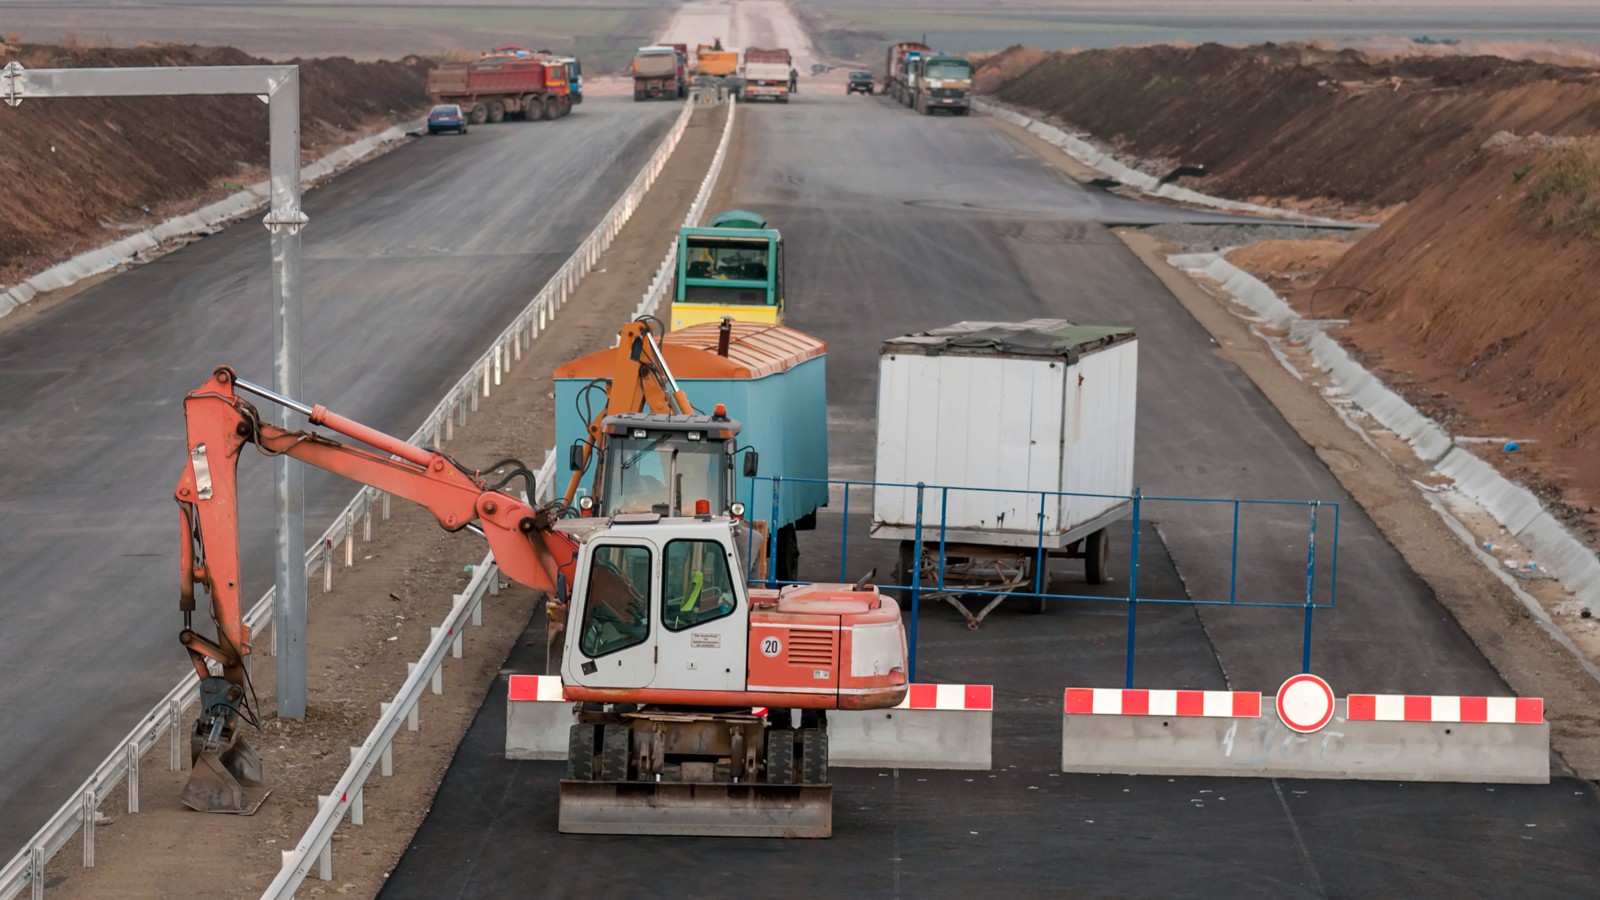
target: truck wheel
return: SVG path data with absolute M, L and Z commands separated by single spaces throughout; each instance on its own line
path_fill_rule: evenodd
M 607 782 L 624 782 L 628 780 L 629 747 L 630 731 L 628 725 L 619 723 L 603 725 L 603 741 L 601 765 L 601 780 Z
M 778 581 L 798 581 L 799 550 L 796 527 L 792 524 L 781 527 L 778 532 L 776 568 L 775 572 Z
M 480 103 L 475 103 L 471 108 L 469 115 L 469 122 L 473 125 L 479 125 L 483 124 L 487 121 L 488 111 L 484 104 Z
M 825 730 L 818 728 L 807 728 L 801 731 L 802 740 L 801 784 L 826 784 L 828 780 L 828 736 Z
M 545 114 L 543 105 L 537 96 L 529 100 L 524 112 L 524 117 L 529 121 L 538 121 L 545 118 Z
M 502 103 L 496 101 L 488 104 L 487 113 L 487 121 L 490 123 L 499 123 L 503 121 L 505 117 L 505 109 Z
M 545 119 L 552 120 L 558 117 L 559 113 L 559 105 L 554 97 L 546 99 L 543 109 Z
M 569 745 L 567 761 L 567 779 L 579 781 L 594 781 L 595 739 L 595 725 L 587 723 L 571 725 L 569 732 Z
M 646 98 L 646 94 L 644 90 L 635 87 L 633 98 L 635 102 L 643 102 Z
M 778 785 L 795 784 L 794 749 L 794 733 L 791 728 L 768 729 L 766 736 L 766 783 Z
M 1085 574 L 1087 583 L 1094 585 L 1104 584 L 1108 581 L 1109 569 L 1109 536 L 1104 528 L 1093 533 L 1085 541 Z
M 559 99 L 559 116 L 564 117 L 570 114 L 573 104 L 570 97 L 564 97 Z

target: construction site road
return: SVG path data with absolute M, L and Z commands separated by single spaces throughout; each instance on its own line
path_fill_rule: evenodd
M 0 507 L 0 517 L 11 525 L 1 546 L 0 657 L 8 662 L 0 693 L 0 846 L 14 848 L 27 839 L 184 672 L 188 662 L 177 640 L 178 526 L 171 491 L 183 466 L 183 396 L 224 363 L 254 382 L 270 384 L 272 359 L 268 235 L 255 215 L 203 241 L 45 307 L 16 324 L 0 323 Z M 304 397 L 391 433 L 408 434 L 580 243 L 637 172 L 680 110 L 676 104 L 635 105 L 623 99 L 591 98 L 570 116 L 556 122 L 512 122 L 414 141 L 308 194 L 302 282 Z M 269 464 L 240 467 L 245 599 L 250 604 L 272 584 L 273 510 Z M 306 474 L 307 539 L 320 534 L 356 488 L 325 473 Z
M 488 897 L 537 883 L 543 896 L 721 896 L 759 882 L 761 892 L 780 897 L 1020 895 L 1215 896 L 1220 890 L 1276 897 L 1582 895 L 1600 892 L 1600 861 L 1592 853 L 1600 804 L 1593 785 L 1557 769 L 1549 786 L 1508 786 L 1059 775 L 1062 687 L 1122 685 L 1128 620 L 1125 606 L 1070 601 L 1034 618 L 1003 604 L 975 633 L 948 606 L 922 605 L 916 680 L 995 685 L 994 772 L 835 771 L 834 838 L 815 842 L 558 835 L 556 827 L 557 764 L 503 760 L 504 681 L 491 690 L 416 840 L 385 888 L 384 897 Z M 967 319 L 1016 320 L 1042 316 L 1137 327 L 1141 344 L 1136 482 L 1152 495 L 1326 500 L 1340 504 L 1338 607 L 1318 612 L 1310 665 L 1340 692 L 1507 694 L 1505 685 L 1443 607 L 1282 416 L 1106 224 L 1197 221 L 1194 212 L 1139 203 L 1080 187 L 981 118 L 922 117 L 881 98 L 853 98 L 803 93 L 787 106 L 745 107 L 728 196 L 712 204 L 757 209 L 783 231 L 788 252 L 788 324 L 829 342 L 830 463 L 835 478 L 872 478 L 878 347 L 885 338 Z M 1137 687 L 1272 691 L 1300 666 L 1303 619 L 1297 610 L 1152 606 L 1138 612 Z M 1150 502 L 1141 517 L 1140 596 L 1227 599 L 1230 563 L 1228 515 Z M 1296 602 L 1305 592 L 1306 523 L 1301 509 L 1294 522 L 1270 516 L 1243 525 L 1241 599 Z M 801 535 L 801 578 L 852 580 L 876 565 L 881 581 L 894 569 L 894 546 L 865 539 L 869 518 L 852 505 L 847 565 L 839 564 L 839 508 L 824 511 L 815 535 Z M 1087 588 L 1075 562 L 1055 569 L 1053 590 L 1126 596 L 1127 522 L 1112 530 L 1114 584 Z M 544 671 L 537 626 L 507 661 L 506 673 Z

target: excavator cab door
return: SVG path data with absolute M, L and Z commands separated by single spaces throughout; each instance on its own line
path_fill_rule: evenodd
M 656 546 L 646 541 L 622 539 L 600 539 L 590 546 L 568 614 L 567 648 L 562 665 L 564 677 L 584 687 L 612 689 L 646 688 L 656 676 L 656 655 L 659 626 L 655 614 L 654 586 L 659 582 L 660 560 Z

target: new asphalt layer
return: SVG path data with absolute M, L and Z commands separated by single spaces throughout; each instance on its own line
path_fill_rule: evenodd
M 0 846 L 14 848 L 28 838 L 186 670 L 177 605 L 177 516 L 171 493 L 183 464 L 183 396 L 225 363 L 247 379 L 270 385 L 272 360 L 268 236 L 256 216 L 211 237 L 77 294 L 20 324 L 0 324 L 0 517 L 8 526 L 0 547 L 3 680 L 0 684 Z M 412 142 L 307 194 L 303 273 L 305 398 L 382 429 L 406 435 L 577 246 L 638 171 L 679 109 L 593 97 L 568 117 L 551 123 L 510 122 Z M 272 583 L 271 465 L 253 455 L 240 466 L 245 600 L 252 604 Z M 307 472 L 307 539 L 320 534 L 357 488 L 327 474 Z
M 1596 790 L 1587 782 L 1559 774 L 1547 787 L 1059 775 L 1062 688 L 1122 686 L 1129 638 L 1126 604 L 1065 600 L 1037 618 L 1003 605 L 974 633 L 949 607 L 928 603 L 918 611 L 918 681 L 995 684 L 994 772 L 835 771 L 835 837 L 817 842 L 558 835 L 556 827 L 557 764 L 503 760 L 505 683 L 493 687 L 446 777 L 428 819 L 382 893 L 386 898 L 491 897 L 530 892 L 549 897 L 719 897 L 752 891 L 774 897 L 1007 895 L 1344 897 L 1351 896 L 1573 896 L 1600 893 Z M 732 204 L 760 211 L 785 233 L 790 325 L 829 342 L 830 455 L 834 478 L 872 478 L 878 346 L 884 338 L 967 319 L 1013 320 L 1044 316 L 1137 327 L 1141 345 L 1136 481 L 1150 496 L 1311 500 L 1339 505 L 1337 604 L 1315 614 L 1310 664 L 1340 692 L 1506 693 L 1505 686 L 1443 608 L 1282 417 L 1106 226 L 1221 219 L 1129 200 L 1075 184 L 978 118 L 920 117 L 885 100 L 804 93 L 787 106 L 746 108 Z M 1302 507 L 1246 508 L 1237 566 L 1231 545 L 1231 507 L 1151 500 L 1142 513 L 1139 596 L 1263 601 L 1299 603 L 1306 591 L 1307 511 Z M 1273 690 L 1301 665 L 1304 620 L 1299 610 L 1141 605 L 1134 662 L 1137 687 Z M 803 578 L 853 580 L 874 566 L 886 582 L 895 548 L 866 539 L 866 516 L 852 506 L 848 536 L 840 536 L 843 508 L 831 508 L 801 541 Z M 1053 591 L 1126 596 L 1129 525 L 1113 529 L 1113 584 L 1088 589 L 1075 562 L 1057 565 Z M 541 616 L 506 662 L 506 673 L 543 671 Z M 1331 592 L 1331 504 L 1319 510 L 1317 602 Z

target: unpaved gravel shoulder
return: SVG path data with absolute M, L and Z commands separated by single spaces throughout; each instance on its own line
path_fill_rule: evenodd
M 1579 776 L 1595 781 L 1600 775 L 1600 721 L 1593 712 L 1600 708 L 1600 686 L 1571 654 L 1548 635 L 1511 590 L 1480 563 L 1425 500 L 1405 468 L 1345 424 L 1320 393 L 1316 383 L 1290 371 L 1239 315 L 1164 260 L 1172 246 L 1137 230 L 1117 228 L 1116 233 L 1219 344 L 1216 352 L 1243 370 L 1362 507 L 1517 695 L 1544 697 L 1553 748 Z
M 379 702 L 390 700 L 430 636 L 470 577 L 464 568 L 482 560 L 486 546 L 468 533 L 447 534 L 421 509 L 395 500 L 390 521 L 374 523 L 373 541 L 357 544 L 353 569 L 335 569 L 333 592 L 323 594 L 320 576 L 310 583 L 308 715 L 303 721 L 280 720 L 272 714 L 274 673 L 269 634 L 257 635 L 253 677 L 265 715 L 262 732 L 245 732 L 261 755 L 271 793 L 255 816 L 209 816 L 188 811 L 176 799 L 187 771 L 169 772 L 164 745 L 147 755 L 141 768 L 141 812 L 129 815 L 121 789 L 100 806 L 110 821 L 96 829 L 96 867 L 82 869 L 79 837 L 62 850 L 47 869 L 50 898 L 254 898 L 280 869 L 280 852 L 292 848 L 315 814 L 318 794 L 330 791 L 348 764 L 350 747 L 359 745 L 376 722 Z M 554 439 L 553 368 L 610 343 L 630 315 L 694 197 L 723 130 L 725 107 L 698 109 L 672 158 L 616 242 L 549 326 L 445 449 L 469 467 L 516 456 L 536 470 Z M 487 691 L 505 689 L 501 664 L 542 600 L 534 592 L 510 584 L 485 603 L 483 627 L 466 629 L 463 660 L 446 659 L 443 669 L 444 695 L 423 694 L 419 732 L 401 731 L 394 744 L 394 776 L 373 775 L 366 786 L 364 827 L 345 821 L 334 838 L 334 881 L 307 880 L 299 895 L 375 896 L 424 818 L 453 755 Z

